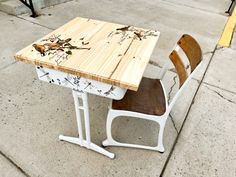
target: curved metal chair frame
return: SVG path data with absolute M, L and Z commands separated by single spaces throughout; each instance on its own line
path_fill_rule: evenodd
M 179 88 L 169 105 L 167 98 L 166 91 L 163 84 L 161 80 L 164 76 L 169 66 L 169 62 L 166 62 L 161 72 L 160 76 L 160 80 L 164 94 L 165 98 L 165 104 L 166 108 L 164 114 L 160 116 L 141 113 L 124 110 L 120 110 L 112 109 L 112 105 L 110 105 L 108 114 L 107 119 L 106 127 L 107 139 L 103 141 L 103 146 L 117 146 L 137 148 L 152 150 L 158 151 L 160 152 L 164 152 L 163 138 L 164 128 L 170 112 L 173 106 L 191 79 L 193 75 L 197 70 L 200 66 L 202 59 L 202 53 L 201 49 L 199 45 L 194 38 L 187 34 L 184 34 L 180 39 L 174 49 L 171 53 L 169 57 L 174 65 L 176 69 L 177 73 L 179 77 Z M 159 132 L 158 136 L 157 145 L 153 147 L 144 145 L 132 144 L 118 142 L 112 138 L 112 124 L 113 120 L 120 116 L 125 116 L 132 117 L 149 120 L 159 123 Z M 187 75 L 186 69 L 183 64 L 183 62 L 177 52 L 178 52 L 180 48 L 184 51 L 189 61 L 191 69 L 191 74 Z

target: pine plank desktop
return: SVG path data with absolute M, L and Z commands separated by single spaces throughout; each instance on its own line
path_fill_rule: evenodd
M 76 75 L 102 82 L 123 88 L 136 91 L 138 87 L 153 50 L 159 37 L 160 32 L 124 25 L 77 17 L 44 37 L 18 52 L 15 56 L 16 59 L 28 63 L 30 63 Z M 63 46 L 55 45 L 54 41 L 59 38 L 63 44 L 63 40 L 70 39 L 68 46 Z M 41 45 L 45 48 L 44 54 L 43 54 L 36 50 L 33 44 Z M 69 51 L 68 50 L 70 46 L 74 46 Z M 56 50 L 57 48 L 61 47 L 61 50 Z

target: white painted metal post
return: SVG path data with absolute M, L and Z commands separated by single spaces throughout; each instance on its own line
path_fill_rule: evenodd
M 58 85 L 68 87 L 72 89 L 77 89 L 72 91 L 74 101 L 76 114 L 76 118 L 79 137 L 74 137 L 59 135 L 59 139 L 65 141 L 82 146 L 102 154 L 114 160 L 115 154 L 111 153 L 103 148 L 91 142 L 90 123 L 89 111 L 88 100 L 88 93 L 96 94 L 102 96 L 114 99 L 122 99 L 126 92 L 126 89 L 121 88 L 112 86 L 112 85 L 80 77 L 74 75 L 70 75 L 66 73 L 41 67 L 42 66 L 36 66 L 36 70 L 40 80 L 46 81 L 51 83 L 52 80 L 57 81 L 53 83 Z M 84 122 L 85 134 L 84 136 L 83 129 L 81 111 L 84 111 Z M 79 85 L 73 84 L 73 78 L 81 84 Z M 90 81 L 92 85 L 91 88 L 87 86 Z M 80 97 L 82 99 L 82 103 L 78 102 Z M 110 95 L 111 88 L 113 89 Z
M 90 127 L 89 109 L 88 102 L 88 96 L 86 92 L 80 93 L 76 91 L 72 91 L 74 99 L 75 108 L 76 112 L 77 123 L 79 135 L 79 137 L 72 137 L 61 135 L 59 137 L 60 140 L 62 140 L 82 146 L 95 151 L 104 155 L 112 159 L 116 158 L 115 157 L 115 154 L 108 151 L 102 148 L 91 142 Z M 83 137 L 82 123 L 81 120 L 80 109 L 84 111 L 84 119 L 85 125 L 86 141 Z M 79 105 L 79 97 L 83 98 L 82 99 L 83 105 Z
M 78 131 L 80 139 L 79 139 L 82 146 L 83 144 L 83 138 L 84 140 L 83 135 L 83 133 L 82 124 L 80 110 L 79 100 L 77 99 L 79 99 L 78 94 L 76 91 L 72 90 L 73 98 L 74 98 L 74 102 L 76 114 L 77 123 Z
M 86 138 L 86 140 L 87 142 L 89 146 L 91 142 L 90 131 L 90 120 L 89 113 L 88 98 L 87 94 L 86 92 L 82 94 L 83 105 L 84 111 L 85 128 Z

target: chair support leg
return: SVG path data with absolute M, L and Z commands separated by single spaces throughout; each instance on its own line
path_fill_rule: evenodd
M 141 145 L 132 144 L 124 143 L 117 142 L 117 141 L 113 139 L 112 134 L 112 123 L 114 119 L 120 115 L 118 112 L 118 111 L 109 110 L 107 118 L 106 129 L 107 139 L 102 142 L 103 146 L 114 146 L 127 147 L 138 148 L 152 150 L 162 152 L 164 152 L 163 140 L 164 126 L 165 128 L 166 119 L 164 118 L 160 121 L 153 120 L 156 122 L 160 125 L 159 133 L 158 138 L 158 145 L 154 147 Z M 121 115 L 123 115 L 122 113 Z
M 158 122 L 160 126 L 159 127 L 158 142 L 157 148 L 159 150 L 157 151 L 164 152 L 163 138 L 164 130 L 166 121 L 164 118 L 163 121 Z
M 112 143 L 114 144 L 116 142 L 112 137 L 112 123 L 114 118 L 118 116 L 119 115 L 115 115 L 112 111 L 109 110 L 107 118 L 106 127 L 106 129 L 107 139 L 102 142 L 103 146 L 107 146 Z
M 92 142 L 91 143 L 90 126 L 90 122 L 89 111 L 87 94 L 86 92 L 84 93 L 79 93 L 75 91 L 73 91 L 74 100 L 76 113 L 77 122 L 79 137 L 72 137 L 60 135 L 59 138 L 61 140 L 65 141 L 82 146 L 102 154 L 112 159 L 114 159 L 115 155 L 114 153 L 111 153 L 103 148 L 98 146 Z M 82 127 L 82 123 L 81 119 L 80 110 L 82 110 L 84 111 L 85 127 L 85 131 L 86 139 L 84 139 Z M 81 97 L 83 102 L 83 106 L 80 106 L 79 103 L 79 97 Z

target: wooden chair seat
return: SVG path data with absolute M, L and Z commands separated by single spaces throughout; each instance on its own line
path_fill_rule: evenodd
M 178 98 L 186 87 L 193 75 L 196 71 L 196 68 L 199 68 L 202 61 L 202 52 L 200 46 L 194 38 L 188 34 L 184 34 L 177 43 L 176 47 L 174 49 L 171 53 L 169 57 L 173 64 L 176 70 L 179 80 L 179 88 L 169 103 L 167 101 L 166 92 L 161 80 L 153 79 L 143 78 L 140 84 L 139 88 L 137 92 L 132 91 L 128 91 L 122 100 L 113 100 L 112 106 L 109 110 L 107 118 L 106 130 L 107 134 L 107 139 L 103 141 L 103 146 L 118 146 L 136 148 L 146 149 L 164 152 L 165 149 L 163 144 L 164 130 L 166 123 L 173 106 Z M 140 144 L 136 144 L 124 143 L 116 141 L 112 136 L 112 124 L 113 120 L 120 116 L 124 116 L 135 117 L 142 119 L 149 120 L 159 123 L 159 128 L 158 137 L 156 146 L 148 146 Z M 168 61 L 163 67 L 159 78 L 162 79 L 167 71 L 169 66 Z M 178 54 L 179 49 L 182 49 L 188 59 L 189 62 L 184 62 L 180 55 Z M 190 72 L 187 72 L 187 66 L 190 65 Z M 143 114 L 136 114 L 141 113 Z
M 166 104 L 164 92 L 161 83 L 159 79 L 152 79 L 143 77 L 138 90 L 139 91 L 136 91 L 128 90 L 123 99 L 119 100 L 113 100 L 112 105 L 112 109 L 129 111 L 136 112 L 153 115 L 157 115 L 160 116 L 164 114 L 166 110 Z

